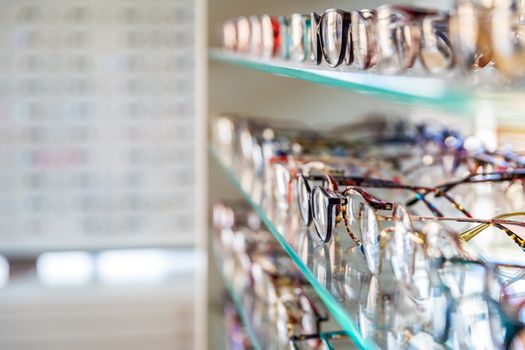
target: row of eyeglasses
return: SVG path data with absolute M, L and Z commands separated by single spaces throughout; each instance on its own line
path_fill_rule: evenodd
M 269 342 L 261 345 L 266 349 L 282 349 L 288 346 L 292 349 L 345 349 L 351 343 L 343 332 L 321 333 L 322 325 L 328 321 L 329 314 L 324 305 L 312 288 L 301 276 L 288 257 L 269 233 L 260 227 L 260 223 L 255 213 L 248 209 L 243 202 L 216 203 L 213 208 L 214 240 L 214 249 L 220 269 L 231 282 L 236 291 L 247 298 L 252 297 L 247 308 L 251 313 L 249 317 L 253 324 L 257 326 L 257 333 L 261 339 Z M 337 342 L 341 347 L 334 348 L 332 342 Z M 247 306 L 246 299 L 243 306 Z M 328 343 L 331 347 L 326 347 Z
M 289 347 L 290 350 L 314 350 L 318 349 L 327 350 L 349 349 L 353 346 L 350 342 L 346 333 L 342 331 L 336 331 L 317 334 L 313 334 L 293 336 L 290 338 Z M 224 305 L 225 325 L 225 333 L 227 337 L 227 344 L 226 348 L 230 350 L 248 350 L 256 348 L 252 343 L 248 332 L 242 323 L 242 320 L 235 307 L 231 301 L 228 300 Z
M 354 245 L 355 262 L 359 261 L 372 279 L 383 285 L 383 293 L 393 298 L 389 303 L 407 303 L 412 307 L 396 309 L 396 316 L 404 315 L 398 336 L 425 331 L 438 344 L 452 344 L 454 348 L 473 349 L 512 346 L 518 348 L 525 345 L 522 318 L 525 267 L 508 262 L 499 264 L 494 257 L 525 261 L 525 234 L 524 187 L 525 173 L 523 156 L 511 150 L 486 150 L 480 142 L 446 129 L 437 131 L 425 125 L 413 126 L 376 120 L 339 128 L 335 131 L 318 133 L 303 127 L 234 115 L 223 115 L 215 118 L 213 130 L 214 147 L 226 164 L 238 167 L 260 181 L 264 200 L 268 201 L 292 222 L 297 221 L 300 227 L 299 234 L 307 228 L 318 245 L 330 245 L 342 235 L 350 238 Z M 473 243 L 480 239 L 489 242 L 481 253 Z M 503 256 L 497 254 L 495 247 L 505 247 Z M 482 219 L 476 217 L 487 212 L 492 215 Z
M 225 49 L 268 58 L 277 57 L 296 62 L 311 61 L 318 65 L 324 60 L 328 66 L 352 65 L 356 68 L 365 70 L 375 68 L 384 73 L 399 73 L 413 67 L 418 60 L 426 71 L 432 74 L 441 74 L 455 67 L 464 72 L 470 71 L 492 65 L 508 76 L 522 77 L 525 73 L 525 20 L 525 0 L 499 0 L 493 1 L 457 0 L 454 9 L 450 12 L 399 5 L 382 5 L 375 10 L 363 9 L 349 12 L 337 9 L 329 9 L 320 15 L 314 12 L 308 15 L 296 14 L 275 17 L 269 15 L 241 17 L 224 22 L 222 29 L 222 44 Z

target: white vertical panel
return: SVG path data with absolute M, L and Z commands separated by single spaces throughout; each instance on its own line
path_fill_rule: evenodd
M 195 243 L 196 172 L 201 160 L 197 148 L 200 123 L 196 117 L 195 2 L 191 0 L 123 0 L 115 1 L 93 0 L 0 1 L 0 178 L 0 252 L 11 254 L 36 252 L 48 249 L 93 248 L 190 244 Z

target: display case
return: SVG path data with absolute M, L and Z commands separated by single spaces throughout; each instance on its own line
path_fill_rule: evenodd
M 221 22 L 236 16 L 321 12 L 328 8 L 336 7 L 348 10 L 377 7 L 385 2 L 337 2 L 298 1 L 251 3 L 236 1 L 220 1 L 209 4 L 209 116 L 224 112 L 281 119 L 311 126 L 320 130 L 328 130 L 335 125 L 350 122 L 371 114 L 383 114 L 389 117 L 416 122 L 430 122 L 459 130 L 468 135 L 475 135 L 484 140 L 488 146 L 511 144 L 518 150 L 522 147 L 519 136 L 523 127 L 525 93 L 520 84 L 506 81 L 492 82 L 477 72 L 467 76 L 459 74 L 429 75 L 417 70 L 395 75 L 383 74 L 377 71 L 364 71 L 346 67 L 331 69 L 325 65 L 317 66 L 310 62 L 296 63 L 276 58 L 266 59 L 252 55 L 233 52 L 221 48 L 219 36 Z M 372 349 L 383 347 L 390 335 L 381 334 L 380 327 L 367 317 L 367 303 L 357 295 L 363 290 L 369 291 L 378 287 L 375 279 L 363 279 L 351 264 L 353 250 L 348 238 L 338 239 L 324 246 L 312 238 L 311 228 L 298 227 L 282 216 L 279 209 L 261 193 L 263 185 L 238 162 L 233 161 L 214 144 L 209 144 L 208 194 L 210 203 L 226 198 L 242 198 L 252 207 L 266 227 L 325 304 L 342 331 L 350 337 L 357 348 Z M 221 285 L 221 274 L 210 273 L 210 299 L 212 304 L 217 301 L 215 286 Z M 448 9 L 452 8 L 453 2 L 436 5 Z M 257 330 L 247 332 L 256 338 Z M 428 6 L 435 5 L 422 2 L 412 2 Z M 216 271 L 213 262 L 209 271 Z M 234 292 L 233 299 L 238 300 Z

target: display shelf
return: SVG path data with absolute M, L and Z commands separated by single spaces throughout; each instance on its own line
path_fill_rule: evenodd
M 453 112 L 458 112 L 458 116 L 465 117 L 479 113 L 481 109 L 485 114 L 489 113 L 500 119 L 503 124 L 522 121 L 521 115 L 525 109 L 525 94 L 521 87 L 512 85 L 512 88 L 504 89 L 500 87 L 490 89 L 485 86 L 499 85 L 486 77 L 476 76 L 471 79 L 443 78 L 421 75 L 385 75 L 372 72 L 354 70 L 348 71 L 352 68 L 331 69 L 325 66 L 318 67 L 310 63 L 294 63 L 277 59 L 267 60 L 251 56 L 234 53 L 217 48 L 211 48 L 208 55 L 211 60 L 286 77 L 369 95 L 379 98 L 412 106 L 427 107 Z M 499 86 L 511 85 L 502 83 L 500 78 Z M 472 79 L 472 83 L 465 82 Z
M 342 88 L 361 93 L 368 94 L 397 102 L 465 111 L 468 107 L 471 95 L 467 90 L 453 88 L 449 81 L 437 78 L 428 77 L 383 75 L 366 72 L 333 70 L 326 67 L 317 67 L 312 64 L 304 63 L 292 63 L 278 59 L 266 60 L 230 52 L 214 48 L 209 50 L 209 56 L 212 60 L 238 66 L 257 70 L 269 73 L 337 88 Z
M 220 164 L 231 183 L 238 189 L 244 198 L 259 216 L 270 232 L 290 257 L 304 276 L 324 302 L 333 317 L 341 327 L 352 339 L 358 348 L 365 349 L 379 349 L 375 339 L 381 340 L 385 338 L 383 332 L 371 332 L 366 335 L 362 334 L 365 326 L 370 331 L 370 325 L 374 323 L 374 329 L 382 330 L 385 328 L 367 318 L 374 312 L 365 308 L 360 307 L 361 302 L 360 298 L 362 293 L 357 293 L 357 288 L 362 292 L 369 290 L 370 284 L 369 276 L 365 273 L 366 266 L 361 265 L 356 268 L 355 264 L 350 262 L 356 251 L 351 252 L 355 247 L 344 235 L 340 235 L 341 239 L 334 239 L 332 245 L 318 245 L 312 240 L 309 229 L 301 227 L 296 220 L 289 220 L 264 198 L 262 188 L 263 184 L 258 183 L 255 177 L 245 172 L 243 176 L 239 176 L 239 169 L 234 169 L 233 164 L 241 165 L 235 162 L 229 161 L 216 150 L 210 149 L 211 156 Z M 353 283 L 358 287 L 351 292 L 346 291 L 348 285 Z M 358 295 L 348 295 L 356 292 Z
M 245 304 L 243 298 L 239 294 L 234 287 L 232 283 L 226 275 L 221 271 L 221 275 L 225 286 L 234 304 L 238 314 L 250 340 L 252 345 L 255 350 L 262 350 L 261 344 L 258 336 L 256 331 L 252 326 L 252 321 L 245 308 Z

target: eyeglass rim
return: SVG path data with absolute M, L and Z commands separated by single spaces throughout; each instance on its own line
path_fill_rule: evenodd
M 311 18 L 311 26 L 310 30 L 312 50 L 312 60 L 316 65 L 320 65 L 322 61 L 322 52 L 320 40 L 320 25 L 322 16 L 315 12 L 311 12 L 310 16 Z
M 319 21 L 318 30 L 318 35 L 322 54 L 326 62 L 329 67 L 333 68 L 337 67 L 342 64 L 345 58 L 348 44 L 348 32 L 350 29 L 351 17 L 351 13 L 340 9 L 332 8 L 326 10 L 321 16 Z M 325 47 L 322 34 L 325 29 L 323 25 L 323 19 L 327 16 L 332 13 L 336 13 L 341 15 L 342 25 L 341 38 L 337 38 L 341 41 L 341 51 L 339 54 L 338 60 L 334 63 L 331 62 Z
M 346 199 L 340 196 L 330 192 L 322 186 L 313 186 L 311 193 L 311 200 L 310 204 L 312 215 L 312 219 L 317 236 L 317 237 L 321 243 L 327 243 L 330 241 L 333 231 L 337 225 L 337 214 L 335 223 L 332 222 L 333 209 L 346 203 Z M 318 190 L 328 200 L 327 205 L 327 215 L 326 232 L 323 236 L 323 232 L 319 232 L 319 228 L 315 221 L 316 215 L 314 208 L 315 194 Z
M 361 10 L 352 11 L 351 16 L 352 46 L 354 61 L 359 62 L 359 68 L 365 70 L 372 68 L 376 64 L 377 58 L 377 51 L 375 43 L 376 42 L 375 33 L 376 20 L 377 14 L 376 10 L 370 9 L 363 9 Z M 361 36 L 359 36 L 359 27 L 360 23 L 364 23 L 367 28 L 371 27 L 371 34 L 372 38 L 369 38 L 367 31 L 367 42 L 365 43 L 367 54 L 363 56 L 358 50 L 356 43 L 363 44 Z

